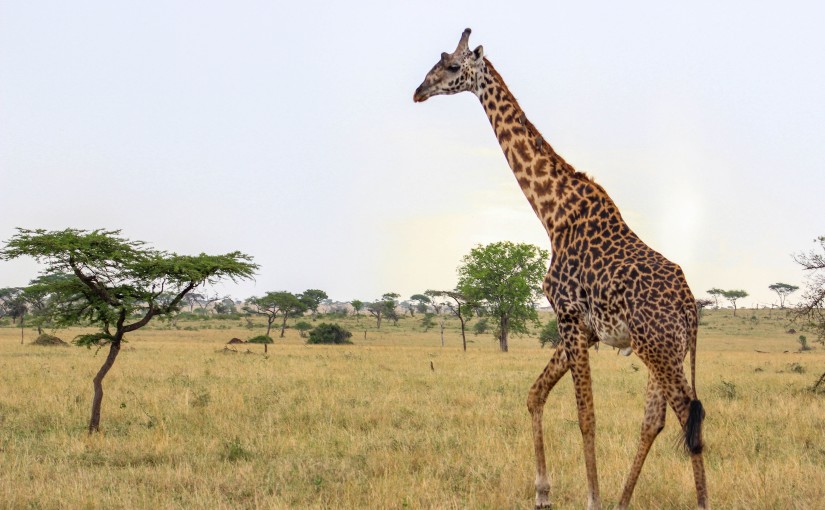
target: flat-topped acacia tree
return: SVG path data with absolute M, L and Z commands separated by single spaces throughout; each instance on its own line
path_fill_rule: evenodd
M 31 287 L 48 296 L 50 305 L 47 309 L 52 324 L 61 327 L 76 325 L 91 325 L 100 328 L 100 332 L 78 336 L 73 343 L 83 346 L 110 347 L 105 361 L 93 379 L 94 395 L 88 433 L 99 431 L 100 413 L 103 394 L 102 381 L 115 362 L 125 335 L 147 325 L 153 318 L 167 316 L 179 310 L 180 304 L 187 294 L 200 286 L 228 279 L 235 281 L 251 278 L 258 267 L 249 256 L 239 252 L 217 255 L 187 256 L 156 250 L 139 241 L 131 241 L 120 236 L 120 230 L 87 230 L 69 229 L 55 231 L 19 229 L 0 252 L 0 258 L 6 260 L 29 256 L 46 265 L 41 277 L 33 281 Z

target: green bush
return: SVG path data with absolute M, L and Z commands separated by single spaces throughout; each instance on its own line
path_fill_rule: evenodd
M 337 324 L 333 324 L 321 323 L 310 332 L 307 342 L 309 344 L 353 344 L 349 339 L 353 334 Z
M 485 316 L 475 323 L 472 328 L 474 335 L 478 335 L 487 333 L 490 328 L 488 319 Z
M 539 340 L 542 347 L 548 344 L 554 347 L 558 346 L 561 340 L 557 320 L 552 318 L 542 329 L 539 336 Z
M 265 335 L 259 335 L 252 338 L 251 338 L 247 341 L 248 343 L 267 344 L 272 344 L 274 343 L 273 339 L 269 336 Z
M 299 331 L 299 336 L 303 338 L 307 337 L 306 332 L 314 328 L 309 322 L 303 321 L 299 321 L 292 327 Z

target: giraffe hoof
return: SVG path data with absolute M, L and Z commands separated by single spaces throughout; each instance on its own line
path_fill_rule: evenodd
M 553 508 L 553 506 L 549 499 L 549 495 L 547 493 L 541 494 L 542 493 L 537 493 L 534 509 L 537 510 L 549 510 Z

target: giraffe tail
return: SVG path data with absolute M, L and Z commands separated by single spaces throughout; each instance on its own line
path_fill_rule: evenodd
M 697 395 L 695 379 L 698 324 L 698 314 L 694 307 L 693 313 L 691 313 L 689 308 L 686 315 L 687 321 L 688 345 L 690 353 L 691 387 L 693 394 L 693 399 L 690 401 L 688 418 L 685 424 L 685 447 L 688 452 L 692 454 L 701 454 L 704 446 L 702 436 L 702 424 L 705 416 L 705 412 L 702 404 Z

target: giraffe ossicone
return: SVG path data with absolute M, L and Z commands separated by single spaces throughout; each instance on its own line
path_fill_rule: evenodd
M 683 429 L 685 449 L 690 453 L 699 508 L 708 508 L 703 456 L 702 422 L 705 412 L 695 392 L 695 362 L 698 319 L 696 304 L 681 268 L 645 244 L 625 223 L 615 203 L 601 186 L 566 162 L 530 122 L 502 78 L 485 56 L 482 46 L 469 50 L 470 29 L 465 30 L 454 53 L 444 53 L 413 94 L 414 102 L 422 102 L 434 96 L 470 92 L 478 97 L 519 186 L 548 234 L 552 252 L 552 261 L 542 287 L 558 318 L 561 343 L 528 393 L 527 406 L 531 415 L 536 463 L 536 508 L 550 508 L 550 482 L 547 474 L 542 424 L 544 407 L 551 388 L 569 371 L 573 378 L 583 442 L 588 486 L 588 509 L 595 510 L 601 508 L 595 452 L 595 419 L 588 349 L 600 341 L 619 348 L 622 354 L 635 353 L 648 368 L 649 373 L 640 442 L 617 508 L 626 509 L 650 447 L 664 425 L 667 405 L 673 409 Z M 682 365 L 689 352 L 691 378 L 689 383 Z

